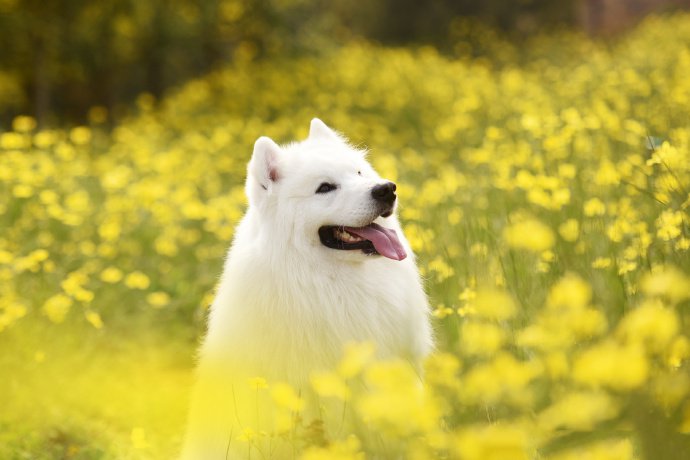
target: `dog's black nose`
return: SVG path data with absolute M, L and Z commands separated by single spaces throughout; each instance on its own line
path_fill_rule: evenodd
M 388 182 L 386 183 L 377 185 L 372 188 L 371 193 L 373 198 L 378 201 L 384 203 L 392 205 L 396 198 L 396 184 L 392 182 Z

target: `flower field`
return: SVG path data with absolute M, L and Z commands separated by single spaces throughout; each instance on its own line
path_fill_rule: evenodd
M 247 458 L 270 458 L 267 442 L 292 442 L 296 459 L 388 458 L 488 460 L 521 459 L 681 459 L 690 456 L 690 15 L 650 18 L 618 41 L 605 44 L 575 35 L 551 35 L 533 39 L 522 50 L 486 35 L 490 57 L 471 58 L 458 41 L 456 56 L 444 56 L 431 49 L 388 49 L 360 42 L 319 56 L 255 62 L 248 58 L 185 85 L 158 102 L 146 94 L 138 97 L 136 114 L 107 131 L 102 108 L 92 108 L 89 125 L 60 130 L 37 130 L 33 118 L 19 116 L 0 141 L 0 459 L 172 459 L 181 442 L 196 346 L 226 251 L 245 206 L 243 180 L 253 143 L 262 134 L 283 142 L 306 137 L 310 119 L 316 116 L 372 152 L 369 157 L 382 176 L 398 182 L 400 219 L 417 256 L 433 309 L 439 349 L 427 362 L 425 384 L 399 362 L 371 362 L 372 349 L 365 343 L 346 349 L 340 368 L 313 377 L 314 390 L 325 399 L 349 405 L 359 421 L 354 430 L 329 430 L 296 417 L 304 403 L 291 387 L 259 378 L 246 383 L 269 395 L 286 423 L 274 432 L 246 427 Z M 367 393 L 347 386 L 354 379 L 366 381 Z

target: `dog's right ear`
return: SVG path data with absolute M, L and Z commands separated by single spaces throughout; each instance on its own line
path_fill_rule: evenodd
M 325 124 L 324 122 L 317 118 L 312 118 L 310 125 L 309 139 L 317 139 L 332 140 L 336 141 L 338 140 L 342 140 L 340 136 L 334 131 Z
M 252 158 L 248 166 L 248 174 L 258 185 L 262 189 L 267 191 L 271 189 L 273 184 L 280 179 L 279 164 L 279 160 L 283 150 L 270 138 L 262 136 L 255 143 Z

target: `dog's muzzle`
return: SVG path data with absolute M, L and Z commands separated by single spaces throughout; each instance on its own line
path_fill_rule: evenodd
M 322 244 L 328 248 L 340 250 L 360 250 L 368 255 L 381 255 L 394 260 L 402 260 L 406 258 L 407 254 L 395 230 L 387 228 L 372 222 L 366 226 L 358 227 L 353 227 L 342 225 L 329 225 L 321 227 L 318 232 Z M 371 195 L 377 206 L 379 215 L 385 218 L 392 215 L 396 199 L 396 185 L 391 181 L 371 187 Z

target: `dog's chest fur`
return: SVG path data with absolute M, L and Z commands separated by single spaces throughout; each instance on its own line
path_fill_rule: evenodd
M 246 373 L 293 382 L 304 382 L 310 372 L 319 369 L 333 369 L 337 364 L 345 344 L 354 341 L 373 341 L 381 358 L 405 356 L 414 360 L 428 352 L 430 338 L 426 329 L 426 302 L 412 261 L 395 262 L 380 258 L 354 263 L 321 264 L 296 250 L 285 249 L 260 259 L 251 244 L 240 240 L 254 238 L 249 232 L 239 235 L 230 253 L 212 310 L 208 334 L 201 355 L 214 358 L 239 367 Z

